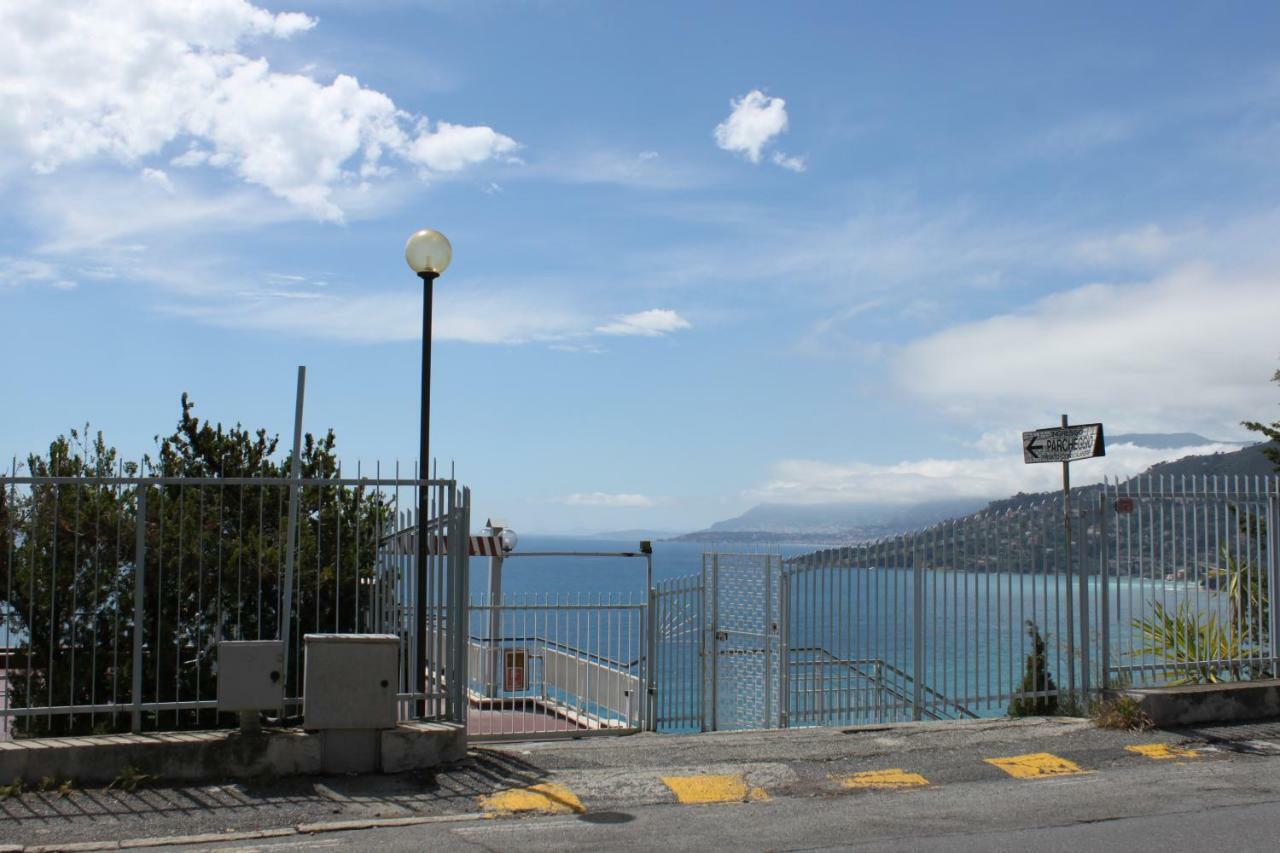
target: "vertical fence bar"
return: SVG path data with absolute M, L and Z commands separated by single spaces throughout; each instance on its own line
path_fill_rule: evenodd
M 912 644 L 913 642 L 912 717 L 914 721 L 920 721 L 922 717 L 924 667 L 924 635 L 923 612 L 924 591 L 923 578 L 923 564 L 916 538 L 912 536 L 911 543 L 913 593 Z
M 657 731 L 657 692 L 655 667 L 657 651 L 657 606 L 658 598 L 656 589 L 650 586 L 647 592 L 646 623 L 646 651 L 644 687 L 644 726 L 647 731 Z
M 1074 551 L 1078 555 L 1079 573 L 1079 617 L 1080 621 L 1079 648 L 1081 669 L 1082 713 L 1087 713 L 1090 689 L 1090 658 L 1089 654 L 1090 636 L 1090 629 L 1088 535 L 1089 528 L 1087 510 L 1087 504 L 1082 501 L 1080 523 L 1076 525 L 1081 539 Z
M 1280 479 L 1272 482 L 1273 488 L 1267 488 L 1267 531 L 1268 537 L 1266 561 L 1267 559 L 1268 638 L 1271 675 L 1276 676 L 1277 663 L 1280 659 L 1280 542 L 1280 533 L 1277 529 L 1280 524 L 1280 517 L 1277 512 L 1277 504 L 1280 499 Z
M 1110 688 L 1111 653 L 1109 584 L 1110 568 L 1107 519 L 1108 513 L 1108 486 L 1104 483 L 1098 490 L 1097 508 L 1099 523 L 1099 570 L 1100 644 L 1100 687 L 1104 692 Z
M 719 564 L 719 553 L 713 553 L 712 558 L 711 611 L 711 730 L 718 730 L 718 703 L 719 637 L 718 600 L 719 580 L 718 576 Z
M 147 488 L 143 482 L 135 487 L 136 507 L 134 572 L 134 600 L 131 701 L 131 731 L 136 734 L 141 732 L 142 679 L 143 671 L 144 607 L 146 544 Z
M 784 570 L 780 572 L 779 583 L 779 723 L 781 728 L 789 728 L 791 707 L 790 638 L 790 580 L 792 576 Z

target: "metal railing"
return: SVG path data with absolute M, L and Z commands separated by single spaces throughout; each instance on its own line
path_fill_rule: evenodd
M 1209 478 L 1145 478 L 1075 490 L 1069 548 L 1061 500 L 1008 501 L 1007 508 L 868 543 L 819 551 L 788 560 L 782 581 L 784 724 L 840 724 L 900 718 L 924 719 L 982 715 L 1084 712 L 1100 689 L 1131 684 L 1188 683 L 1270 677 L 1277 672 L 1276 598 L 1279 479 Z
M 479 595 L 469 605 L 468 737 L 479 740 L 517 739 L 630 733 L 644 728 L 647 711 L 645 683 L 649 603 L 618 593 L 509 594 L 495 600 Z
M 461 675 L 450 688 L 450 672 L 465 674 L 465 655 L 437 640 L 425 662 L 416 660 L 413 640 L 420 622 L 437 637 L 443 634 L 465 588 L 467 492 L 450 480 L 421 481 L 396 477 L 203 477 L 126 476 L 120 470 L 115 477 L 0 476 L 0 592 L 3 602 L 6 689 L 0 699 L 0 716 L 15 736 L 210 727 L 221 724 L 216 711 L 217 643 L 221 640 L 287 638 L 285 713 L 301 708 L 303 634 L 393 632 L 401 636 L 401 714 L 410 716 L 415 702 L 426 702 L 428 716 L 456 716 L 462 702 Z M 418 620 L 412 595 L 415 566 L 386 547 L 387 539 L 414 519 L 396 508 L 415 505 L 418 487 L 430 488 L 430 506 L 441 541 L 426 569 L 431 587 L 427 611 Z M 432 675 L 426 696 L 412 691 L 410 675 L 421 665 Z M 289 551 L 290 492 L 297 495 L 296 545 Z
M 1226 681 L 1275 676 L 1280 655 L 1280 633 L 1272 628 L 1277 624 L 1278 556 L 1280 479 L 1269 477 L 1155 477 L 1107 485 L 1102 489 L 1105 553 L 1099 556 L 1096 635 L 1107 683 L 1140 685 Z

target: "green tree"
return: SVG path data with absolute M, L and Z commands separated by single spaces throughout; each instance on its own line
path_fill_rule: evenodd
M 1032 647 L 1025 660 L 1024 674 L 1019 693 L 1012 701 L 1008 709 L 1008 715 L 1012 717 L 1039 716 L 1051 716 L 1058 713 L 1058 699 L 1056 695 L 1056 685 L 1050 673 L 1047 657 L 1047 645 L 1034 622 L 1029 619 L 1026 624 Z
M 1263 449 L 1263 453 L 1275 466 L 1277 471 L 1280 471 L 1280 421 L 1273 422 L 1269 425 L 1255 421 L 1243 421 L 1243 425 L 1250 430 L 1261 434 L 1270 440 L 1270 445 Z M 1280 370 L 1277 370 L 1272 378 L 1273 382 L 1280 383 Z
M 157 458 L 144 460 L 145 483 L 108 484 L 102 478 L 140 472 L 118 463 L 118 455 L 99 435 L 89 442 L 79 430 L 52 442 L 47 456 L 33 455 L 26 462 L 32 476 L 75 478 L 38 483 L 25 492 L 12 488 L 0 501 L 0 559 L 7 563 L 0 577 L 11 643 L 18 645 L 9 679 L 10 707 L 120 704 L 131 699 L 135 588 L 134 556 L 139 502 L 146 498 L 142 692 L 145 701 L 172 703 L 172 709 L 148 715 L 148 729 L 215 724 L 215 714 L 189 704 L 216 698 L 216 643 L 222 639 L 276 638 L 281 619 L 289 490 L 285 482 L 292 456 L 277 457 L 278 439 L 266 432 L 203 422 L 193 414 L 194 404 L 183 394 L 181 415 L 174 433 L 158 441 Z M 290 695 L 297 695 L 302 633 L 369 630 L 378 541 L 393 514 L 393 502 L 382 491 L 326 483 L 339 475 L 333 433 L 305 437 L 299 463 L 307 485 L 301 489 L 290 659 L 286 676 Z M 20 717 L 16 731 L 26 735 L 127 729 L 127 712 Z

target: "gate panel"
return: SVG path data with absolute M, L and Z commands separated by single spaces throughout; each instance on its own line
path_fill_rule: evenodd
M 656 634 L 655 653 L 656 727 L 659 731 L 684 732 L 705 730 L 707 723 L 704 701 L 705 668 L 704 587 L 702 575 L 660 581 L 656 584 L 650 605 L 657 609 L 652 623 Z
M 704 555 L 704 575 L 707 586 L 706 645 L 709 650 L 709 663 L 706 681 L 709 697 L 709 728 L 716 730 L 768 728 L 779 725 L 778 688 L 779 684 L 778 577 L 780 557 L 768 554 L 713 554 Z

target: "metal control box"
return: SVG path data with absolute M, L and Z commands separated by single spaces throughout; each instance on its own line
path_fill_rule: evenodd
M 397 721 L 398 670 L 400 639 L 394 634 L 309 634 L 304 637 L 305 650 L 304 701 L 304 728 L 309 730 L 326 729 L 376 729 L 395 728 Z
M 218 643 L 217 701 L 219 711 L 232 712 L 279 709 L 283 706 L 285 677 L 283 645 L 280 641 L 268 640 L 256 641 L 222 641 Z

